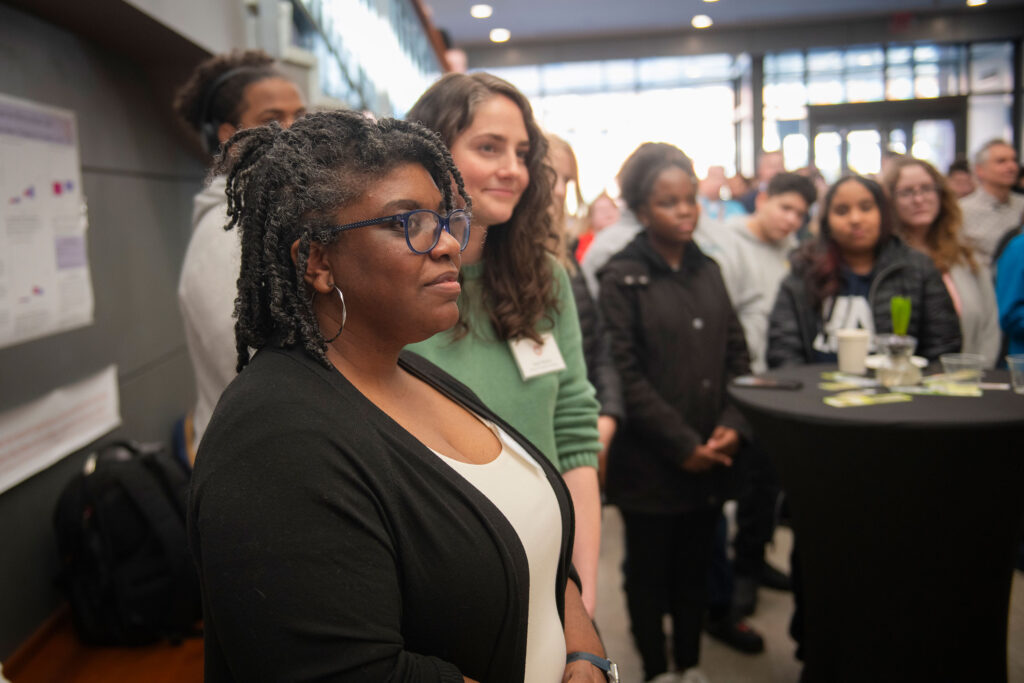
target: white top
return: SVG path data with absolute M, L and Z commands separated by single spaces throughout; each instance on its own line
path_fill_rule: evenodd
M 958 313 L 962 336 L 962 352 L 978 354 L 985 356 L 985 367 L 994 368 L 998 359 L 1001 340 L 996 299 L 991 272 L 984 264 L 979 264 L 977 272 L 971 270 L 969 266 L 963 263 L 958 263 L 949 269 L 948 278 L 944 278 L 948 290 L 951 285 L 956 294 L 954 301 L 959 302 Z
M 561 529 L 560 511 L 556 497 L 544 471 L 517 442 L 492 423 L 482 420 L 499 439 L 502 449 L 497 458 L 487 464 L 471 464 L 455 460 L 436 452 L 442 459 L 491 501 L 504 515 L 518 535 L 527 556 L 529 569 L 529 599 L 525 681 L 532 683 L 559 683 L 565 671 L 566 648 L 563 628 L 558 614 L 554 592 L 562 537 L 551 529 Z
M 197 399 L 193 412 L 196 447 L 200 441 L 222 392 L 236 375 L 235 325 L 234 310 L 241 259 L 240 235 L 238 230 L 225 231 L 224 226 L 228 221 L 226 213 L 226 177 L 219 176 L 212 179 L 209 185 L 194 198 L 193 233 L 186 252 L 179 282 L 178 295 L 188 349 L 195 376 Z

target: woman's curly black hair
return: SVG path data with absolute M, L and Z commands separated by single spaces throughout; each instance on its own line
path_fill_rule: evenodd
M 456 190 L 468 210 L 471 206 L 460 175 L 439 135 L 420 125 L 393 119 L 372 120 L 351 110 L 309 114 L 285 131 L 276 123 L 239 131 L 226 143 L 212 172 L 227 174 L 228 230 L 237 225 L 241 231 L 242 257 L 235 308 L 238 372 L 249 362 L 250 351 L 272 343 L 282 346 L 301 344 L 310 355 L 330 367 L 325 355 L 327 342 L 319 329 L 304 276 L 312 240 L 329 245 L 337 236 L 328 231 L 339 209 L 361 196 L 368 186 L 404 163 L 417 163 L 426 169 L 441 193 L 445 211 L 459 206 Z M 296 263 L 291 260 L 291 245 L 298 239 L 299 245 Z
M 286 78 L 274 66 L 274 59 L 262 50 L 235 51 L 228 54 L 217 55 L 202 62 L 175 94 L 173 109 L 197 134 L 205 123 L 229 123 L 237 127 L 241 116 L 244 91 L 250 84 L 268 78 Z M 233 71 L 232 75 L 218 87 L 215 93 L 210 92 L 211 87 L 222 77 Z

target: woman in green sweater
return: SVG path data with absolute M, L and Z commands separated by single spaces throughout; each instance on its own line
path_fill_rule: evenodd
M 584 605 L 592 616 L 594 610 L 600 534 L 600 508 L 596 457 L 601 447 L 597 429 L 598 404 L 586 374 L 578 317 L 567 274 L 545 250 L 551 227 L 550 205 L 555 172 L 546 163 L 547 144 L 527 100 L 513 85 L 486 73 L 447 74 L 423 94 L 406 117 L 438 132 L 449 149 L 471 195 L 473 220 L 470 241 L 462 257 L 460 320 L 454 329 L 410 347 L 465 383 L 488 405 L 541 450 L 561 471 L 572 496 L 577 520 L 573 561 L 582 580 Z

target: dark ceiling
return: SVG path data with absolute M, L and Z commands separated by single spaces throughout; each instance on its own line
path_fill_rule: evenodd
M 697 32 L 691 25 L 692 16 L 706 13 L 714 22 L 714 26 L 703 31 L 712 32 L 719 28 L 734 28 L 764 25 L 836 21 L 859 18 L 958 12 L 968 14 L 1024 5 L 1020 0 L 990 0 L 984 7 L 968 8 L 964 0 L 719 0 L 715 2 L 696 0 L 488 0 L 495 11 L 489 19 L 474 19 L 469 14 L 470 5 L 487 0 L 425 0 L 438 27 L 447 30 L 457 45 L 467 47 L 489 44 L 488 33 L 493 28 L 505 28 L 511 32 L 510 47 L 518 43 L 554 42 L 598 37 Z

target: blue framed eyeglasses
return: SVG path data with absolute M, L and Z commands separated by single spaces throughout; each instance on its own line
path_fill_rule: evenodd
M 439 242 L 442 231 L 448 232 L 458 243 L 461 252 L 465 249 L 469 240 L 471 215 L 463 209 L 456 209 L 443 216 L 429 209 L 419 209 L 410 212 L 356 222 L 329 228 L 329 232 L 333 233 L 381 224 L 398 223 L 402 225 L 408 247 L 416 254 L 428 254 Z

